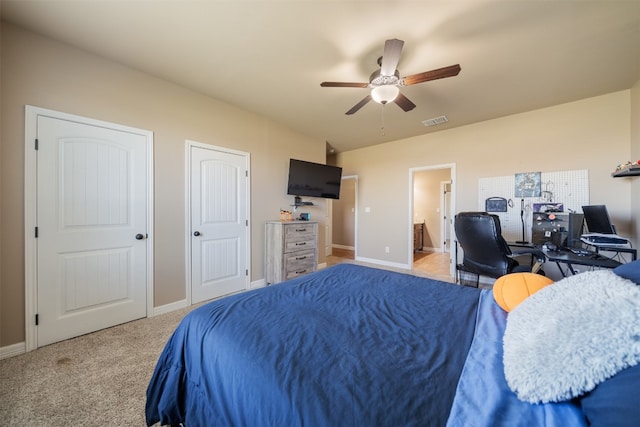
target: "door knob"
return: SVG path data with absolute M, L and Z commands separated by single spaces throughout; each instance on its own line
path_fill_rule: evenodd
M 195 236 L 196 236 L 196 237 L 201 235 L 202 234 L 198 231 L 196 231 L 192 234 Z
M 146 237 L 144 235 L 139 233 L 140 234 L 136 234 L 135 238 L 138 240 L 142 240 Z

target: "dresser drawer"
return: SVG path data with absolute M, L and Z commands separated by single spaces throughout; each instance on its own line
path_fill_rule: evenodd
M 301 238 L 295 240 L 291 240 L 287 239 L 284 250 L 286 254 L 287 253 L 295 251 L 299 251 L 304 250 L 310 248 L 315 248 L 316 244 L 314 236 L 296 236 Z
M 315 233 L 314 226 L 311 224 L 287 224 L 285 227 L 285 239 L 293 236 L 308 235 L 314 235 Z
M 303 251 L 287 256 L 285 263 L 285 278 L 289 279 L 315 271 L 316 267 L 316 259 L 315 250 L 308 251 Z
M 300 251 L 286 255 L 285 263 L 285 267 L 287 271 L 294 270 L 300 268 L 306 268 L 310 266 L 313 267 L 315 263 L 316 256 L 315 249 L 311 249 L 313 250 Z

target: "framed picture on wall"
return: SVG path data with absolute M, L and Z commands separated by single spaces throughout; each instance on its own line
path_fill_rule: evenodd
M 523 198 L 530 197 L 540 197 L 541 193 L 541 172 L 528 172 L 526 173 L 519 173 L 515 174 L 515 197 Z

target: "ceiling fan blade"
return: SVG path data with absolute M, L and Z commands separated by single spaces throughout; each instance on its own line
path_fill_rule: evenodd
M 444 78 L 451 77 L 458 75 L 461 69 L 460 64 L 449 66 L 408 76 L 401 78 L 399 84 L 402 85 L 407 86 L 428 81 Z
M 319 85 L 322 87 L 347 87 L 362 88 L 366 88 L 370 85 L 367 83 L 361 83 L 339 82 L 323 82 Z
M 383 76 L 394 76 L 396 71 L 397 66 L 399 61 L 401 52 L 403 47 L 404 41 L 397 39 L 390 39 L 385 42 L 384 52 L 382 58 L 380 73 Z
M 365 105 L 372 99 L 370 95 L 367 95 L 366 97 L 359 102 L 353 107 L 348 111 L 344 114 L 348 115 L 352 115 L 360 109 Z
M 393 102 L 395 102 L 402 110 L 406 112 L 411 110 L 415 108 L 417 106 L 405 96 L 401 93 L 399 93 Z

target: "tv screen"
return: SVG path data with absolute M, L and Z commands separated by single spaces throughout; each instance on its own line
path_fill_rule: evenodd
M 584 217 L 589 233 L 615 234 L 616 233 L 615 229 L 611 223 L 606 206 L 604 205 L 592 205 L 588 206 L 582 206 Z
M 293 159 L 290 159 L 287 195 L 302 196 L 337 199 L 339 200 L 342 168 L 328 165 Z

